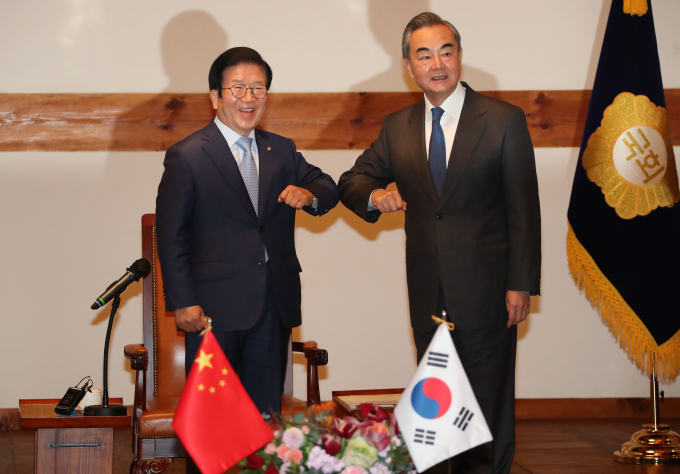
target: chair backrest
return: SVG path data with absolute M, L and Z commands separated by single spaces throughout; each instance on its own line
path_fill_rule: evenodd
M 152 269 L 150 275 L 144 279 L 143 288 L 143 321 L 144 345 L 149 354 L 149 367 L 147 371 L 146 392 L 146 399 L 155 398 L 159 396 L 168 397 L 179 396 L 185 383 L 185 356 L 184 333 L 177 330 L 174 312 L 165 312 L 165 300 L 163 292 L 163 281 L 157 249 L 156 240 L 155 214 L 147 214 L 142 217 L 142 256 L 150 261 Z

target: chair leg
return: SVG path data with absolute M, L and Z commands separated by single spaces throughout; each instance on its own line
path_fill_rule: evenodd
M 161 474 L 168 466 L 168 465 L 174 462 L 174 458 L 164 458 L 144 460 L 139 460 L 135 457 L 130 466 L 130 474 Z

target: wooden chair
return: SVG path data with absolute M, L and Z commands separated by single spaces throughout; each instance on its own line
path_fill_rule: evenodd
M 173 312 L 166 312 L 163 291 L 163 281 L 156 246 L 155 213 L 142 216 L 142 253 L 152 264 L 151 274 L 143 280 L 143 332 L 144 344 L 125 345 L 125 358 L 130 359 L 132 369 L 137 370 L 134 401 L 132 450 L 136 456 L 130 468 L 131 474 L 160 473 L 177 457 L 186 457 L 186 452 L 171 426 L 176 407 L 185 381 L 185 362 L 184 333 L 177 331 Z M 327 364 L 328 355 L 326 350 L 319 349 L 314 341 L 289 343 L 288 365 L 282 398 L 283 416 L 291 416 L 309 405 L 320 403 L 318 376 L 318 366 Z M 292 397 L 292 351 L 304 353 L 307 363 L 307 403 Z

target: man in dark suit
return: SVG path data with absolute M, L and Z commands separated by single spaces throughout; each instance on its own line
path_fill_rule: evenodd
M 255 50 L 240 47 L 228 50 L 214 61 L 209 74 L 210 97 L 217 116 L 207 126 L 167 149 L 156 205 L 158 249 L 163 275 L 167 309 L 174 312 L 178 327 L 186 333 L 186 371 L 191 369 L 200 341 L 197 331 L 203 329 L 206 316 L 212 318 L 213 332 L 248 393 L 261 412 L 279 411 L 290 329 L 301 324 L 300 266 L 294 243 L 295 211 L 301 209 L 313 215 L 324 215 L 338 203 L 338 191 L 335 182 L 318 168 L 306 162 L 292 140 L 255 128 L 265 110 L 272 77 L 271 69 Z
M 437 328 L 430 315 L 446 312 L 456 326 L 452 338 L 494 439 L 456 460 L 458 472 L 509 473 L 514 451 L 514 388 L 517 324 L 526 318 L 530 308 L 530 294 L 538 294 L 540 279 L 540 213 L 533 147 L 523 111 L 507 103 L 478 94 L 468 84 L 459 82 L 462 56 L 460 36 L 452 24 L 431 13 L 423 13 L 412 19 L 405 29 L 402 42 L 404 65 L 426 95 L 422 101 L 385 117 L 379 137 L 357 160 L 353 168 L 342 175 L 339 184 L 342 203 L 368 222 L 376 222 L 382 213 L 405 211 L 406 261 L 411 322 L 419 363 Z M 384 189 L 394 181 L 398 190 L 390 191 Z

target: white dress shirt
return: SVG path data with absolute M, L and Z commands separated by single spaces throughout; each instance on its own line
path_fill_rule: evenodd
M 459 82 L 455 90 L 440 106 L 444 111 L 441 117 L 440 122 L 445 138 L 447 167 L 460 117 L 465 97 L 465 87 Z M 425 140 L 426 152 L 429 161 L 429 147 L 432 130 L 432 110 L 433 106 L 425 95 Z
M 236 143 L 241 137 L 241 135 L 231 129 L 220 121 L 218 117 L 215 117 L 214 121 L 227 142 L 233 155 L 237 165 L 240 167 L 243 151 Z M 255 131 L 251 130 L 248 137 L 252 139 L 251 146 L 251 150 L 259 176 L 259 157 L 256 139 L 255 138 Z
M 456 89 L 440 106 L 444 111 L 440 119 L 440 124 L 442 127 L 445 138 L 446 154 L 446 160 L 447 168 L 451 152 L 465 97 L 465 88 L 459 81 Z M 433 106 L 426 96 L 424 97 L 425 105 L 425 137 L 426 155 L 429 162 L 429 144 L 432 131 L 432 111 Z M 372 203 L 372 195 L 377 189 L 370 194 L 367 211 L 378 210 Z

